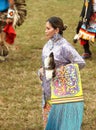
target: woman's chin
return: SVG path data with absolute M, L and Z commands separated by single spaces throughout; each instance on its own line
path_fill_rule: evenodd
M 50 38 L 50 37 L 46 35 L 46 39 L 49 40 Z

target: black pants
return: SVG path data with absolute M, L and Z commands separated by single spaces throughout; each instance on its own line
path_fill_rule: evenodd
M 88 42 L 87 40 L 85 45 L 83 45 L 84 51 L 84 53 L 87 53 L 91 55 L 92 54 L 90 50 L 89 40 Z

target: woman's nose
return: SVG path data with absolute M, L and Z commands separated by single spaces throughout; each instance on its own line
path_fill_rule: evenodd
M 45 30 L 45 33 L 47 33 L 47 30 Z

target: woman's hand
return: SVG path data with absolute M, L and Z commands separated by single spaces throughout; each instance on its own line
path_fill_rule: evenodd
M 44 75 L 44 71 L 43 67 L 38 70 L 38 75 L 41 81 L 42 81 Z

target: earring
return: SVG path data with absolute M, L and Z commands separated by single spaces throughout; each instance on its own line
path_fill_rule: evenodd
M 58 33 L 56 33 L 55 36 L 56 40 L 58 37 Z

